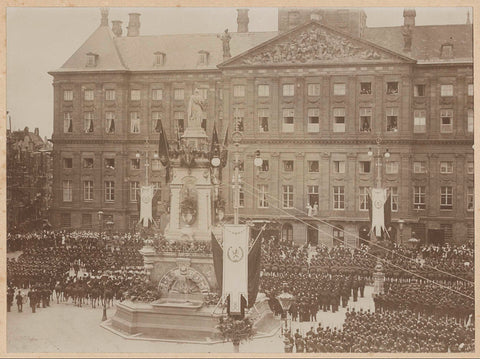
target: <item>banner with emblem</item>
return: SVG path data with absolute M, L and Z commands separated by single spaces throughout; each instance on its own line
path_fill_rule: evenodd
M 140 210 L 139 223 L 142 223 L 144 227 L 148 227 L 150 222 L 153 222 L 152 207 L 152 202 L 154 195 L 154 188 L 153 184 L 148 186 L 141 186 L 140 201 L 141 201 L 140 206 Z
M 377 237 L 381 237 L 383 231 L 385 231 L 385 215 L 384 206 L 387 199 L 387 189 L 383 188 L 371 188 L 371 219 L 372 221 L 371 230 Z
M 241 296 L 243 295 L 246 300 L 248 297 L 248 257 L 249 227 L 245 225 L 235 225 L 229 224 L 224 226 L 223 233 L 223 268 L 222 295 L 225 300 L 230 295 L 230 314 L 241 314 Z

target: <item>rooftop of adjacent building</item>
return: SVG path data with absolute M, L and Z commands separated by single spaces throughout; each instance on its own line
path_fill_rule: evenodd
M 47 140 L 47 138 L 42 139 L 39 132 L 39 127 L 35 128 L 33 132 L 29 131 L 29 127 L 25 127 L 23 130 L 19 130 L 15 131 L 7 130 L 7 141 L 26 150 L 28 149 L 32 150 L 45 151 L 51 151 L 53 148 L 53 144 Z
M 352 40 L 359 39 L 367 40 L 379 46 L 403 56 L 414 59 L 419 63 L 430 63 L 473 62 L 473 29 L 468 16 L 466 24 L 415 26 L 415 9 L 404 9 L 404 26 L 367 28 L 365 24 L 366 14 L 360 9 L 347 9 L 340 13 L 324 9 L 302 9 L 299 16 L 291 16 L 287 9 L 279 11 L 279 31 L 263 32 L 248 32 L 248 10 L 239 8 L 237 20 L 238 26 L 237 32 L 230 32 L 231 39 L 229 43 L 231 57 L 242 54 L 276 37 L 280 39 L 284 32 L 305 24 L 305 20 L 314 20 L 327 27 L 336 29 Z M 120 21 L 114 20 L 112 29 L 108 25 L 108 10 L 102 8 L 100 25 L 78 50 L 56 72 L 87 71 L 122 71 L 215 70 L 225 59 L 220 34 L 140 35 L 140 14 L 131 12 L 126 36 L 122 36 L 123 32 Z M 345 11 L 349 11 L 345 21 L 338 21 L 338 16 L 344 16 Z M 201 51 L 207 55 L 206 61 L 199 61 Z M 165 56 L 161 63 L 156 62 L 155 55 Z M 92 58 L 94 65 L 88 62 L 87 56 Z

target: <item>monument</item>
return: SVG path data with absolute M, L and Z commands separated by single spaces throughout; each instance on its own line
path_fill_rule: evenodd
M 140 251 L 143 256 L 145 269 L 151 281 L 158 284 L 160 299 L 151 303 L 126 302 L 118 303 L 115 315 L 101 325 L 121 336 L 150 339 L 184 341 L 187 337 L 189 342 L 214 342 L 220 340 L 219 333 L 216 328 L 223 309 L 220 302 L 215 305 L 205 305 L 205 299 L 218 291 L 218 286 L 214 270 L 212 253 L 181 252 L 167 253 L 157 253 L 154 247 L 147 245 Z M 222 231 L 214 225 L 213 203 L 221 201 L 214 187 L 218 182 L 218 169 L 211 163 L 212 151 L 219 151 L 208 142 L 208 137 L 201 125 L 205 115 L 206 103 L 197 88 L 189 100 L 187 128 L 184 133 L 178 140 L 175 147 L 170 150 L 166 150 L 168 158 L 165 165 L 170 175 L 170 217 L 164 233 L 165 240 L 177 243 L 210 242 L 212 231 L 218 237 Z M 275 331 L 278 327 L 269 308 L 267 298 L 259 296 L 255 306 L 254 320 L 258 335 L 266 335 Z

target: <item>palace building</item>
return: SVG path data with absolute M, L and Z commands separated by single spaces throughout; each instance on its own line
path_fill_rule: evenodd
M 120 21 L 113 21 L 110 29 L 107 10 L 102 10 L 100 25 L 62 67 L 52 72 L 54 93 L 54 171 L 52 225 L 65 228 L 103 229 L 105 223 L 120 231 L 133 230 L 138 218 L 138 188 L 147 181 L 159 188 L 155 214 L 159 219 L 168 209 L 168 190 L 165 185 L 165 170 L 155 153 L 158 148 L 160 119 L 169 140 L 175 141 L 185 128 L 188 101 L 196 87 L 208 103 L 203 126 L 210 138 L 215 123 L 221 141 L 228 128 L 229 137 L 235 130 L 243 133 L 238 150 L 242 188 L 240 195 L 240 216 L 247 220 L 280 222 L 282 236 L 297 242 L 358 244 L 358 237 L 367 239 L 369 230 L 368 191 L 377 181 L 391 193 L 391 239 L 403 243 L 413 236 L 428 242 L 450 241 L 459 243 L 473 239 L 474 228 L 473 103 L 473 30 L 471 24 L 420 26 L 415 24 L 415 9 L 404 9 L 404 26 L 367 28 L 365 11 L 358 9 L 309 9 L 281 8 L 278 17 L 278 32 L 248 32 L 249 10 L 238 9 L 237 32 L 218 34 L 140 36 L 140 14 L 131 13 L 125 36 Z M 232 217 L 232 180 L 235 150 L 229 138 L 229 157 L 220 191 L 226 202 L 226 218 Z M 262 166 L 254 166 L 255 151 L 260 151 Z

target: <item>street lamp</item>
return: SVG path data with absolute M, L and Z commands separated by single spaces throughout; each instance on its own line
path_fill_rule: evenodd
M 279 295 L 276 297 L 279 302 L 281 306 L 285 316 L 284 318 L 284 322 L 285 330 L 287 329 L 287 314 L 292 304 L 295 300 L 295 297 L 291 294 L 286 292 L 286 288 L 287 284 L 285 283 L 284 282 L 283 288 L 283 292 Z

